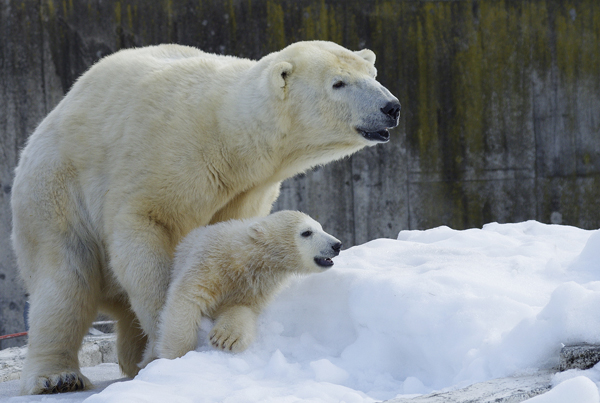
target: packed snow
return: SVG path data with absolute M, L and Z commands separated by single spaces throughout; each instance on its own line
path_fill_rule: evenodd
M 343 251 L 332 268 L 323 273 L 293 279 L 260 317 L 257 341 L 241 355 L 222 352 L 209 347 L 206 339 L 212 323 L 205 319 L 199 332 L 199 348 L 179 359 L 154 361 L 134 379 L 115 383 L 84 401 L 92 403 L 107 402 L 371 402 L 428 393 L 436 390 L 463 387 L 473 383 L 500 377 L 529 374 L 556 367 L 562 345 L 600 342 L 600 232 L 528 221 L 516 224 L 489 224 L 480 229 L 454 230 L 444 226 L 424 231 L 401 231 L 397 239 L 379 239 Z M 553 376 L 553 390 L 527 401 L 533 403 L 599 403 L 600 369 L 600 365 L 588 370 L 571 370 Z

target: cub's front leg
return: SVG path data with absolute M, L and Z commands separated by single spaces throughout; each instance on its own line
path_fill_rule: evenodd
M 197 336 L 202 316 L 207 310 L 210 302 L 198 295 L 190 293 L 180 281 L 170 289 L 166 304 L 163 308 L 160 321 L 157 348 L 159 358 L 166 358 L 171 359 L 181 357 L 190 351 L 195 350 L 198 340 Z
M 242 352 L 254 341 L 256 330 L 257 312 L 246 306 L 238 305 L 225 308 L 219 312 L 216 318 L 216 322 L 209 336 L 210 341 L 213 346 L 220 349 L 235 352 Z

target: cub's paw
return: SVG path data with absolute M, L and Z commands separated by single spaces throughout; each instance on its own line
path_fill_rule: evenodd
M 76 372 L 61 372 L 61 373 L 44 376 L 40 376 L 36 378 L 28 385 L 24 385 L 20 394 L 53 394 L 79 391 L 91 388 L 92 386 L 91 382 L 84 376 Z
M 236 353 L 244 351 L 252 342 L 254 338 L 252 334 L 249 334 L 240 329 L 231 329 L 215 326 L 209 336 L 211 344 L 216 348 Z

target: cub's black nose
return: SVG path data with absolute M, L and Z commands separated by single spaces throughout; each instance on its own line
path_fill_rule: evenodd
M 382 108 L 381 109 L 382 112 L 396 120 L 399 118 L 401 107 L 400 103 L 396 101 L 394 102 L 390 101 Z
M 340 252 L 342 247 L 342 243 L 341 242 L 335 243 L 337 244 L 332 245 L 332 249 L 334 250 L 336 257 Z

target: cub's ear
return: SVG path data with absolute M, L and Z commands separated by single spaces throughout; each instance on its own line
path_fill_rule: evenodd
M 374 52 L 368 49 L 363 49 L 359 51 L 354 52 L 356 53 L 355 54 L 364 59 L 370 63 L 374 65 L 376 60 L 376 56 Z
M 263 240 L 265 236 L 265 229 L 260 223 L 256 222 L 251 225 L 248 229 L 248 233 L 250 237 L 254 240 L 259 242 Z
M 288 79 L 293 70 L 292 64 L 285 62 L 280 62 L 271 67 L 270 75 L 271 79 L 271 83 L 275 92 L 281 100 L 285 99 L 286 93 L 286 86 L 288 82 Z

